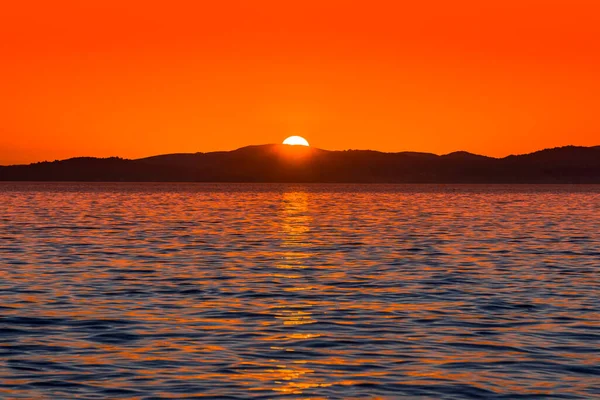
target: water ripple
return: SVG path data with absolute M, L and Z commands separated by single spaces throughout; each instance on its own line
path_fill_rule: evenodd
M 4 399 L 120 399 L 212 398 L 216 399 L 331 398 L 532 399 L 600 399 L 600 262 L 600 186 L 281 185 L 1 183 L 0 190 L 0 397 Z

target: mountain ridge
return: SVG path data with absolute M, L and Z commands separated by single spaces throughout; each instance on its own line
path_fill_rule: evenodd
M 419 152 L 383 152 L 372 150 L 326 150 L 309 147 L 269 144 L 247 146 L 230 151 L 164 154 L 135 159 L 128 159 L 117 157 L 100 158 L 94 157 L 78 157 L 62 160 L 40 162 L 24 165 L 0 166 L 0 181 L 109 181 L 172 182 L 269 182 L 378 183 L 600 183 L 600 146 L 566 146 L 540 150 L 531 153 L 497 158 L 459 151 L 441 155 Z

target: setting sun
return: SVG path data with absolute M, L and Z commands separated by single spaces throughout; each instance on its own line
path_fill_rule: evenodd
M 298 136 L 290 136 L 283 141 L 283 144 L 290 145 L 310 146 L 307 140 L 302 137 Z

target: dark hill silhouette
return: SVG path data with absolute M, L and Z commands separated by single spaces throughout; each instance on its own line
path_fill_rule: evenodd
M 82 157 L 59 161 L 0 167 L 0 180 L 21 181 L 130 181 L 225 182 L 328 182 L 351 183 L 600 183 L 600 146 L 592 147 L 569 146 L 543 150 L 524 155 L 514 155 L 499 159 L 462 152 L 455 152 L 441 156 L 428 153 L 409 152 L 389 153 L 366 150 L 328 151 L 314 148 L 280 145 L 261 145 L 245 147 L 232 151 L 186 154 L 168 154 L 133 160 L 118 158 L 96 158 Z

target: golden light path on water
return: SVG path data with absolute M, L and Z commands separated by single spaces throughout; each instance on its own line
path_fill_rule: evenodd
M 520 395 L 547 397 L 559 392 L 577 400 L 592 398 L 598 389 L 598 305 L 600 237 L 600 187 L 528 186 L 328 185 L 64 184 L 14 184 L 0 184 L 0 355 L 0 397 L 10 400 L 20 398 L 241 398 L 395 398 L 402 396 L 425 398 L 510 398 Z
M 281 214 L 282 258 L 276 267 L 283 272 L 276 275 L 289 281 L 289 287 L 285 291 L 298 293 L 310 291 L 312 287 L 304 278 L 302 270 L 309 268 L 304 261 L 312 256 L 306 247 L 310 246 L 309 234 L 311 218 L 309 214 L 308 203 L 308 195 L 303 192 L 287 192 L 282 194 Z M 324 381 L 318 382 L 311 377 L 313 371 L 305 366 L 310 360 L 299 360 L 290 361 L 274 360 L 276 365 L 272 368 L 265 371 L 275 379 L 275 391 L 291 394 L 302 394 L 303 389 L 308 389 L 321 386 L 329 386 Z M 312 305 L 310 301 L 296 301 L 281 305 L 275 316 L 286 326 L 290 326 L 290 332 L 285 335 L 286 339 L 296 341 L 307 339 L 317 338 L 322 335 L 317 332 L 304 331 L 299 334 L 292 329 L 296 326 L 310 324 L 317 321 L 313 318 Z M 294 352 L 295 348 L 273 346 L 272 349 Z

